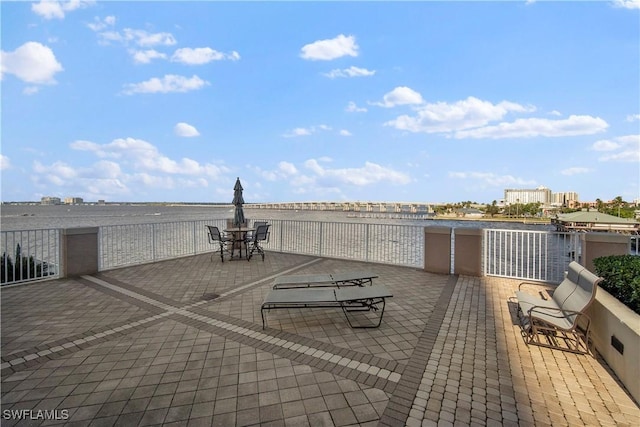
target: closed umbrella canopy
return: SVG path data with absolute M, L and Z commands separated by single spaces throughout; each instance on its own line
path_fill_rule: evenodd
M 234 187 L 234 197 L 232 203 L 235 206 L 233 222 L 233 226 L 239 227 L 245 224 L 245 219 L 242 205 L 244 204 L 244 200 L 242 194 L 243 188 L 238 177 Z

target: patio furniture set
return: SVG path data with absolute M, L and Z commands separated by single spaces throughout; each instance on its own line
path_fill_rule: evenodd
M 219 247 L 219 252 L 221 260 L 223 263 L 225 254 L 229 255 L 230 259 L 234 259 L 235 250 L 238 249 L 238 259 L 246 258 L 249 262 L 255 251 L 261 255 L 263 262 L 265 255 L 263 245 L 268 241 L 270 234 L 269 229 L 270 225 L 265 222 L 255 222 L 253 227 L 235 227 L 227 229 L 221 232 L 217 226 L 207 225 L 207 234 L 209 243 Z M 243 258 L 242 251 L 243 245 L 245 249 L 245 254 Z
M 578 353 L 589 353 L 589 332 L 591 320 L 586 312 L 594 300 L 599 283 L 603 280 L 573 260 L 569 265 L 563 281 L 552 292 L 539 290 L 537 295 L 522 291 L 527 286 L 545 286 L 540 283 L 522 282 L 515 296 L 509 300 L 517 306 L 517 316 L 523 338 L 527 344 L 543 346 Z M 352 271 L 315 274 L 278 276 L 261 306 L 263 330 L 266 326 L 265 311 L 284 309 L 341 308 L 351 328 L 376 328 L 381 325 L 387 299 L 394 295 L 383 285 L 373 285 L 373 279 L 378 277 L 375 273 L 364 271 Z M 219 245 L 222 263 L 227 252 L 233 260 L 235 248 L 239 248 L 239 259 L 242 259 L 242 248 L 244 244 L 246 260 L 250 260 L 254 252 L 260 254 L 264 262 L 265 253 L 262 244 L 269 239 L 269 225 L 265 222 L 255 222 L 253 228 L 239 227 L 226 230 L 224 235 L 216 226 L 207 226 L 210 243 Z M 354 312 L 370 313 L 380 311 L 375 320 L 365 316 L 355 321 Z

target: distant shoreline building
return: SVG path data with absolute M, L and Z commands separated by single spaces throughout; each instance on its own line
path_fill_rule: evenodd
M 41 204 L 44 205 L 61 205 L 62 203 L 61 199 L 58 197 L 54 197 L 46 196 L 41 198 Z
M 580 206 L 578 193 L 574 192 L 560 192 L 554 193 L 547 187 L 541 186 L 534 189 L 504 189 L 504 205 L 522 204 L 539 203 L 543 206 L 548 207 L 565 207 L 574 208 Z
M 559 214 L 552 218 L 551 223 L 556 226 L 556 230 L 561 232 L 570 231 L 595 232 L 612 232 L 635 235 L 640 234 L 640 223 L 632 219 L 622 218 L 595 211 L 580 211 L 566 214 Z
M 505 204 L 519 204 L 540 203 L 543 205 L 550 205 L 552 196 L 551 190 L 543 186 L 541 186 L 535 189 L 504 189 L 504 198 Z

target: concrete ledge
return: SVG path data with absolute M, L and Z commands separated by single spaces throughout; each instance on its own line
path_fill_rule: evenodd
M 591 336 L 594 346 L 633 397 L 636 403 L 640 403 L 640 362 L 640 316 L 627 307 L 606 291 L 599 287 L 596 294 L 596 299 L 586 312 L 591 317 Z M 612 338 L 624 346 L 622 355 L 612 344 Z
M 63 229 L 61 233 L 65 236 L 79 235 L 90 234 L 97 234 L 99 230 L 99 227 L 78 227 L 80 228 L 75 228 Z

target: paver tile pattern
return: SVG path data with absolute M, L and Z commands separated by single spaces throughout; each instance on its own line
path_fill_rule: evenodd
M 128 321 L 134 317 L 143 314 L 144 310 L 127 302 L 105 295 L 99 291 L 72 280 L 58 280 L 39 284 L 26 285 L 2 290 L 1 306 L 2 314 L 1 355 L 6 358 L 12 353 L 97 328 Z
M 600 359 L 525 345 L 514 320 L 515 312 L 508 302 L 519 282 L 506 279 L 437 275 L 410 268 L 268 252 L 264 260 L 222 262 L 206 254 L 157 263 L 101 272 L 93 277 L 60 280 L 2 289 L 2 425 L 239 425 L 307 426 L 444 425 L 640 425 L 640 410 Z M 373 281 L 387 286 L 395 296 L 388 300 L 381 328 L 365 330 L 350 329 L 340 309 L 276 310 L 266 313 L 268 329 L 262 330 L 260 306 L 276 275 L 320 273 L 364 269 L 374 271 L 379 277 Z M 56 420 L 5 417 L 5 410 L 33 417 L 35 410 L 66 411 Z

